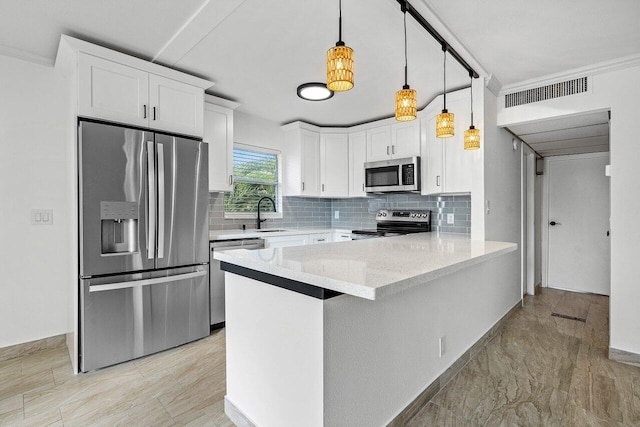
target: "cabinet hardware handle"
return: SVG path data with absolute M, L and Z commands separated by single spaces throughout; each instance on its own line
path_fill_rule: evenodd
M 362 184 L 362 189 L 363 193 L 365 190 L 365 186 L 366 185 Z
M 153 120 L 156 120 L 156 107 L 153 107 Z
M 440 184 L 441 186 L 440 181 L 440 176 L 438 175 L 437 177 L 436 184 L 439 188 Z
M 326 191 L 325 190 L 325 186 L 326 185 L 322 184 L 322 192 Z
M 143 109 L 144 117 L 142 118 L 146 119 L 147 117 L 147 106 L 145 103 L 143 106 Z
M 229 175 L 229 185 L 233 185 L 233 175 Z
M 316 240 L 319 242 L 323 242 L 326 240 L 323 238 L 319 239 Z
M 388 156 L 390 153 L 389 152 L 389 148 L 391 147 L 387 146 L 386 148 L 386 152 Z
M 395 154 L 395 145 L 392 145 L 392 154 Z
M 302 182 L 302 191 L 304 191 L 305 187 L 304 182 Z

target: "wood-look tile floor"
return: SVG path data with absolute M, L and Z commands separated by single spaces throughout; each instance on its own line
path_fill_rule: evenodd
M 640 426 L 640 368 L 608 360 L 609 325 L 608 320 L 609 302 L 607 297 L 574 293 L 542 288 L 535 297 L 525 297 L 523 309 L 516 313 L 499 333 L 409 422 L 411 426 Z M 585 319 L 586 323 L 550 315 L 553 313 Z
M 229 427 L 234 426 L 224 413 L 223 402 L 225 391 L 225 330 L 218 330 L 205 339 L 154 355 L 112 367 L 74 376 L 66 347 L 43 351 L 22 357 L 0 362 L 0 426 L 196 426 Z
M 608 298 L 543 289 L 537 296 L 525 298 L 524 308 L 510 318 L 505 327 L 410 421 L 409 426 L 640 426 L 640 369 L 607 359 L 608 335 Z M 223 399 L 225 392 L 225 331 L 221 330 L 200 341 L 158 354 L 87 374 L 73 375 L 66 348 L 47 350 L 0 363 L 0 426 L 103 426 L 234 426 L 224 414 Z M 586 319 L 585 323 L 551 316 L 553 312 Z

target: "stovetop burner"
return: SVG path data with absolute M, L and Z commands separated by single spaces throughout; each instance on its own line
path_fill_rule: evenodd
M 388 237 L 406 234 L 431 231 L 431 210 L 381 210 L 377 212 L 376 217 L 377 227 L 375 230 L 371 229 L 357 230 L 352 230 L 352 240 L 376 237 Z

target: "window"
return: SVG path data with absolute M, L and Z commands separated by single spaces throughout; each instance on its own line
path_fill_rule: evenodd
M 276 203 L 276 213 L 270 212 L 274 209 L 268 201 L 263 202 L 261 212 L 264 211 L 263 218 L 282 218 L 281 199 L 279 182 L 280 172 L 280 157 L 278 152 L 256 147 L 241 145 L 234 145 L 233 164 L 234 187 L 232 192 L 225 194 L 224 199 L 225 218 L 254 218 L 259 198 L 266 196 L 271 197 Z

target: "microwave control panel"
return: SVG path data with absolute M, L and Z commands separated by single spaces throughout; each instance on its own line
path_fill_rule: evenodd
M 414 169 L 415 165 L 411 163 L 412 164 L 405 164 L 401 166 L 402 168 L 402 185 L 414 185 L 414 179 L 415 173 Z

